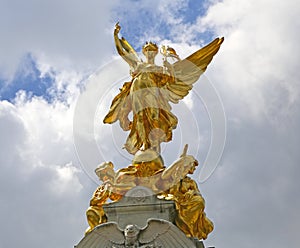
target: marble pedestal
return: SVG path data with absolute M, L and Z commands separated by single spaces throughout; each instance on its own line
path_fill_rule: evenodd
M 204 248 L 203 242 L 196 239 L 188 238 L 179 228 L 174 225 L 174 221 L 176 213 L 174 201 L 159 200 L 156 196 L 150 189 L 141 186 L 137 186 L 128 191 L 124 197 L 120 201 L 107 204 L 103 207 L 107 216 L 108 222 L 98 226 L 91 232 L 84 237 L 75 248 Z

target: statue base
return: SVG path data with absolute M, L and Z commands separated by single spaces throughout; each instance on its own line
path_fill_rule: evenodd
M 81 240 L 75 248 L 162 248 L 205 248 L 203 242 L 197 239 L 187 237 L 179 228 L 174 225 L 174 220 L 176 213 L 174 201 L 159 200 L 156 196 L 150 189 L 142 186 L 137 186 L 128 191 L 124 197 L 120 201 L 107 204 L 103 206 L 108 222 L 100 225 L 96 227 Z
M 161 200 L 157 198 L 153 191 L 148 188 L 141 186 L 136 186 L 127 192 L 123 198 L 117 202 L 114 202 L 109 204 L 103 205 L 104 212 L 106 213 L 108 223 L 109 222 L 116 222 L 121 229 L 124 229 L 127 225 L 132 224 L 136 225 L 140 228 L 147 226 L 147 220 L 151 218 L 160 219 L 168 221 L 174 224 L 175 215 L 176 213 L 175 208 L 175 204 L 173 201 Z

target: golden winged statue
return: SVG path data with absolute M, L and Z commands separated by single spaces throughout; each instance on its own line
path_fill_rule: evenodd
M 187 95 L 201 75 L 206 69 L 213 57 L 218 51 L 223 41 L 223 38 L 217 38 L 209 44 L 182 60 L 180 60 L 174 49 L 169 47 L 162 47 L 161 52 L 164 55 L 163 66 L 159 66 L 155 64 L 155 58 L 159 51 L 158 46 L 152 42 L 148 42 L 143 46 L 142 51 L 146 59 L 145 61 L 141 60 L 134 49 L 123 37 L 119 39 L 120 26 L 118 22 L 115 26 L 114 37 L 116 47 L 119 54 L 129 65 L 132 78 L 130 82 L 125 82 L 119 93 L 113 100 L 110 109 L 102 122 L 111 124 L 119 120 L 121 128 L 126 131 L 131 130 L 124 146 L 129 153 L 134 154 L 139 150 L 153 149 L 160 152 L 160 142 L 169 142 L 172 138 L 172 130 L 176 128 L 178 122 L 177 118 L 171 111 L 171 107 L 170 102 L 177 103 Z M 166 58 L 171 57 L 178 60 L 172 64 Z M 132 120 L 129 120 L 128 114 L 132 111 Z
M 195 181 L 188 176 L 193 174 L 199 162 L 191 155 L 187 154 L 188 145 L 185 146 L 180 157 L 166 168 L 160 152 L 160 143 L 171 141 L 173 129 L 177 126 L 178 119 L 171 111 L 171 103 L 177 103 L 187 95 L 212 60 L 214 55 L 218 52 L 224 38 L 218 38 L 181 61 L 175 50 L 170 47 L 162 46 L 160 52 L 163 56 L 163 62 L 161 66 L 155 64 L 155 58 L 159 51 L 158 47 L 155 43 L 147 42 L 141 50 L 146 58 L 144 62 L 125 38 L 119 38 L 120 26 L 117 22 L 114 31 L 114 38 L 116 47 L 119 54 L 130 66 L 131 81 L 124 83 L 119 93 L 113 100 L 109 111 L 103 122 L 111 124 L 118 121 L 122 129 L 130 132 L 125 144 L 126 150 L 134 156 L 131 164 L 116 171 L 112 162 L 104 162 L 97 167 L 95 172 L 102 183 L 95 191 L 90 201 L 90 205 L 86 212 L 89 227 L 86 231 L 88 240 L 101 237 L 101 242 L 108 241 L 107 245 L 114 247 L 127 247 L 125 243 L 136 246 L 137 235 L 132 243 L 128 238 L 124 229 L 124 234 L 119 229 L 120 240 L 115 242 L 106 240 L 104 235 L 99 237 L 98 228 L 103 233 L 107 230 L 111 231 L 116 229 L 115 224 L 106 223 L 109 219 L 104 210 L 106 205 L 120 200 L 130 190 L 135 187 L 142 186 L 148 188 L 159 198 L 174 201 L 176 208 L 175 225 L 188 237 L 200 239 L 206 239 L 208 235 L 215 228 L 212 222 L 204 213 L 205 201 L 201 194 Z M 144 230 L 140 228 L 140 239 Z M 138 247 L 153 247 L 148 245 L 142 245 Z M 169 58 L 173 59 L 173 63 L 168 62 Z M 132 112 L 132 119 L 128 118 Z M 145 243 L 141 240 L 141 245 Z

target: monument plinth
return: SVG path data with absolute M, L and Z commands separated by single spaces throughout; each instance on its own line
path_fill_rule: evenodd
M 99 225 L 83 238 L 75 248 L 158 248 L 204 248 L 203 243 L 196 239 L 188 238 L 179 228 L 174 225 L 175 206 L 174 202 L 163 200 L 159 200 L 151 190 L 145 187 L 137 186 L 127 192 L 125 196 L 119 202 L 107 204 L 104 209 L 109 220 L 104 224 Z
M 123 229 L 128 225 L 132 224 L 136 225 L 140 228 L 147 226 L 147 221 L 152 218 L 157 219 L 165 220 L 174 223 L 175 219 L 176 210 L 175 209 L 175 203 L 172 201 L 162 200 L 157 198 L 154 192 L 149 189 L 142 186 L 136 186 L 127 192 L 124 196 L 120 201 L 108 204 L 103 206 L 104 211 L 106 214 L 108 222 L 116 222 L 121 229 Z
M 178 119 L 172 112 L 170 103 L 177 103 L 187 95 L 220 48 L 224 38 L 218 38 L 181 61 L 174 48 L 162 46 L 160 51 L 163 56 L 163 66 L 155 65 L 155 58 L 159 51 L 158 46 L 154 43 L 148 42 L 143 46 L 142 51 L 146 59 L 145 61 L 139 58 L 136 52 L 127 40 L 118 36 L 121 28 L 117 22 L 114 32 L 114 39 L 118 53 L 130 66 L 131 81 L 124 83 L 119 93 L 113 100 L 109 111 L 104 119 L 104 123 L 111 124 L 118 121 L 122 129 L 130 132 L 123 148 L 134 156 L 131 164 L 116 171 L 112 162 L 104 162 L 97 167 L 95 172 L 103 183 L 97 188 L 90 202 L 90 206 L 86 213 L 89 227 L 86 231 L 86 235 L 75 248 L 119 248 L 123 247 L 132 248 L 138 247 L 145 248 L 178 248 L 182 247 L 191 248 L 205 247 L 202 242 L 213 229 L 213 224 L 206 216 L 204 211 L 205 203 L 196 182 L 187 175 L 194 173 L 198 162 L 193 156 L 187 154 L 188 145 L 184 147 L 182 154 L 175 162 L 166 167 L 161 156 L 160 146 L 162 142 L 168 142 L 172 140 L 172 131 L 177 127 Z M 174 64 L 168 61 L 173 58 Z M 132 112 L 132 119 L 128 118 Z

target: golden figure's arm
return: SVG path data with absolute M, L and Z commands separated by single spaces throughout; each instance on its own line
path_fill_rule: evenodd
M 115 26 L 114 33 L 114 39 L 116 48 L 119 54 L 131 67 L 135 67 L 137 63 L 139 60 L 138 56 L 136 52 L 126 39 L 122 37 L 121 40 L 118 35 L 121 28 L 119 24 L 119 22 L 117 22 Z
M 188 145 L 186 144 L 183 152 L 179 159 L 163 171 L 161 178 L 163 180 L 167 180 L 175 184 L 179 182 L 182 179 L 190 172 L 191 168 L 197 166 L 198 164 L 197 160 L 192 156 L 187 154 Z
M 102 206 L 107 201 L 109 197 L 109 193 L 108 189 L 106 185 L 103 184 L 99 186 L 94 193 L 92 199 L 90 201 L 90 206 Z

